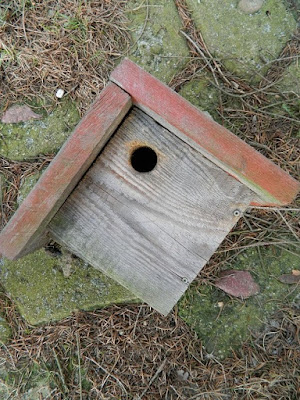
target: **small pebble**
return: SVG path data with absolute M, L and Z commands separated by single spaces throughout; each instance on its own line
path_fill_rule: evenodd
M 259 11 L 263 4 L 264 0 L 241 0 L 238 5 L 238 8 L 243 12 L 247 14 L 251 14 L 256 12 Z
M 58 89 L 56 93 L 56 97 L 60 99 L 64 96 L 64 92 L 65 93 L 63 89 Z

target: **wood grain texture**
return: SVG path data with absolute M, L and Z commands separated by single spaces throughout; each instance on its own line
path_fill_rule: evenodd
M 47 225 L 51 219 L 69 195 L 99 153 L 131 107 L 131 99 L 124 91 L 111 82 L 101 93 L 88 112 L 77 126 L 69 139 L 51 163 L 31 192 L 26 198 L 0 235 L 0 253 L 11 259 L 16 259 L 36 249 L 44 244 Z
M 234 215 L 234 210 L 239 209 L 242 213 L 253 197 L 253 192 L 212 163 L 195 150 L 161 126 L 140 110 L 133 109 L 124 121 L 78 186 L 53 219 L 49 226 L 52 237 L 67 247 L 76 254 L 120 283 L 163 314 L 167 314 L 172 308 L 239 218 Z M 141 173 L 134 170 L 130 162 L 132 151 L 141 146 L 148 146 L 155 150 L 158 157 L 157 165 L 150 173 Z
M 225 128 L 211 119 L 171 89 L 126 58 L 112 73 L 111 80 L 129 93 L 134 104 L 151 116 L 161 124 L 204 155 L 209 159 L 243 183 L 257 194 L 253 199 L 252 204 L 267 206 L 288 204 L 293 201 L 300 189 L 300 183 L 265 157 Z

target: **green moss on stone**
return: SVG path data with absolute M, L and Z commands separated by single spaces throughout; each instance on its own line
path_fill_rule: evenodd
M 29 363 L 22 365 L 21 369 L 9 368 L 5 363 L 5 359 L 1 360 L 0 375 L 0 400 L 27 400 L 50 399 L 52 390 L 55 386 L 53 380 L 52 373 L 47 370 L 43 370 L 36 362 L 35 364 Z
M 216 109 L 218 105 L 218 93 L 215 87 L 212 86 L 209 80 L 205 75 L 200 79 L 196 79 L 189 82 L 182 87 L 180 91 L 180 95 L 187 99 L 190 102 L 201 110 L 209 112 L 209 113 L 215 120 L 219 119 Z
M 182 69 L 186 62 L 189 55 L 189 51 L 183 36 L 179 33 L 182 28 L 180 19 L 174 2 L 167 0 L 149 0 L 148 5 L 142 0 L 130 0 L 127 5 L 128 16 L 130 20 L 129 29 L 131 31 L 133 47 L 130 54 L 130 58 L 139 65 L 162 81 L 168 83 L 176 73 Z
M 23 178 L 21 182 L 20 188 L 18 192 L 17 202 L 19 206 L 27 196 L 33 188 L 38 181 L 41 176 L 43 172 L 44 171 L 37 171 L 37 172 L 33 174 Z
M 297 61 L 292 63 L 287 67 L 282 76 L 274 86 L 268 96 L 269 107 L 267 111 L 273 114 L 274 116 L 291 118 L 294 122 L 288 127 L 282 127 L 282 132 L 286 132 L 287 136 L 290 135 L 295 138 L 295 146 L 298 146 L 297 140 L 300 138 L 300 130 L 297 121 L 299 120 L 300 112 L 300 68 Z
M 4 200 L 5 194 L 9 192 L 11 185 L 11 184 L 6 178 L 4 174 L 0 173 L 0 211 Z M 2 224 L 5 222 L 1 220 L 3 219 L 2 218 L 0 218 L 0 232 L 4 226 Z M 12 201 L 10 204 L 11 209 L 13 209 L 15 208 L 15 204 L 12 204 Z M 1 215 L 1 210 L 0 212 L 0 217 Z
M 300 67 L 298 62 L 294 62 L 287 68 L 285 72 L 282 80 L 280 80 L 276 86 L 277 89 L 281 92 L 289 94 L 295 94 L 300 95 Z
M 6 179 L 5 177 L 1 172 L 0 175 L 0 196 L 1 196 L 0 200 L 0 204 L 1 204 L 3 196 L 4 193 L 7 185 L 8 184 Z
M 9 339 L 11 337 L 11 333 L 12 333 L 8 323 L 4 317 L 4 316 L 0 314 L 0 344 L 2 343 L 6 343 Z
M 293 302 L 299 299 L 300 292 L 299 288 L 281 283 L 277 278 L 284 273 L 290 273 L 294 269 L 299 269 L 300 261 L 299 256 L 272 247 L 261 251 L 260 257 L 256 249 L 250 249 L 241 254 L 230 268 L 245 270 L 249 270 L 260 287 L 261 293 L 246 300 L 232 299 L 222 291 L 211 286 L 192 286 L 187 292 L 179 304 L 179 314 L 197 333 L 208 351 L 221 358 L 230 355 L 231 349 L 238 350 L 241 345 L 250 335 L 249 329 L 254 330 L 259 329 L 270 315 L 283 303 Z M 220 309 L 220 303 L 225 305 Z
M 286 8 L 282 0 L 266 0 L 260 10 L 253 14 L 245 14 L 237 8 L 238 1 L 228 0 L 218 1 L 220 0 L 187 0 L 187 3 L 192 12 L 192 16 L 197 28 L 201 31 L 206 44 L 216 57 L 220 58 L 224 63 L 228 70 L 235 74 L 252 82 L 259 81 L 270 65 L 269 62 L 276 59 L 281 50 L 296 29 L 296 22 L 292 14 Z
M 43 249 L 16 261 L 1 260 L 0 278 L 3 285 L 16 304 L 22 316 L 31 324 L 39 324 L 61 319 L 69 315 L 74 311 L 80 309 L 87 310 L 105 306 L 114 303 L 121 303 L 137 301 L 134 295 L 98 271 L 77 259 L 66 257 L 53 257 L 47 254 Z
M 0 145 L 0 154 L 12 160 L 22 160 L 31 158 L 41 154 L 48 154 L 57 152 L 69 136 L 78 122 L 80 117 L 75 104 L 68 101 L 63 101 L 50 114 L 39 120 L 32 120 L 24 123 L 10 124 L 5 124 L 0 122 L 0 134 L 1 138 Z

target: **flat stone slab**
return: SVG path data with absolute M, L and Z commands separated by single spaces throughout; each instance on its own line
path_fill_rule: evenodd
M 281 79 L 275 87 L 281 92 L 284 94 L 292 95 L 296 95 L 295 94 L 300 96 L 300 66 L 298 61 L 291 63 L 287 68 L 285 72 L 284 71 L 283 79 Z
M 208 112 L 212 116 L 214 120 L 220 123 L 221 120 L 216 110 L 218 107 L 218 91 L 210 82 L 207 76 L 204 73 L 203 76 L 192 80 L 185 84 L 183 86 L 179 92 L 180 95 L 190 102 L 195 106 L 201 110 Z
M 129 58 L 157 78 L 166 83 L 170 81 L 174 75 L 182 69 L 190 56 L 188 48 L 184 38 L 180 33 L 182 26 L 175 4 L 175 2 L 167 0 L 150 0 L 146 2 L 142 0 L 129 0 L 127 6 L 128 16 L 131 21 L 128 28 L 131 32 L 133 46 L 130 53 Z
M 232 298 L 219 289 L 212 286 L 195 286 L 189 289 L 179 305 L 179 314 L 191 328 L 195 330 L 202 341 L 207 351 L 213 353 L 214 356 L 221 358 L 231 355 L 231 349 L 238 350 L 244 341 L 250 337 L 250 330 L 259 330 L 271 315 L 285 303 L 300 304 L 300 288 L 294 286 L 281 283 L 278 278 L 285 273 L 290 273 L 294 269 L 299 268 L 300 256 L 272 247 L 261 249 L 262 258 L 260 258 L 257 250 L 252 248 L 243 252 L 229 268 L 239 270 L 250 270 L 255 281 L 260 287 L 261 292 L 245 300 Z
M 31 324 L 35 325 L 59 320 L 68 316 L 75 310 L 89 310 L 114 304 L 137 302 L 137 298 L 131 293 L 92 267 L 73 257 L 68 253 L 55 257 L 50 255 L 44 250 L 40 250 L 17 261 L 11 261 L 0 259 L 0 279 L 7 292 L 15 302 L 21 315 Z
M 217 58 L 221 59 L 227 69 L 233 73 L 254 83 L 259 81 L 266 72 L 269 66 L 271 61 L 277 58 L 281 50 L 291 37 L 297 26 L 296 22 L 291 12 L 287 10 L 283 0 L 266 0 L 258 11 L 252 14 L 248 14 L 242 11 L 238 7 L 238 2 L 230 0 L 187 0 L 187 3 L 192 12 L 192 16 L 196 27 L 200 30 L 205 42 L 209 49 Z

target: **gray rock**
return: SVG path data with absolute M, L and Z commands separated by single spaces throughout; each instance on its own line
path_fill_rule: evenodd
M 236 7 L 236 2 L 229 0 L 200 0 L 187 0 L 187 4 L 192 12 L 192 17 L 197 28 L 201 33 L 207 46 L 210 51 L 217 59 L 221 60 L 227 69 L 235 75 L 245 79 L 251 83 L 255 83 L 259 82 L 270 66 L 272 61 L 277 58 L 281 51 L 296 29 L 297 25 L 292 13 L 287 10 L 282 0 L 265 0 L 260 11 L 253 14 L 246 14 Z M 271 13 L 270 17 L 267 11 Z
M 251 14 L 256 12 L 260 10 L 264 2 L 264 0 L 241 0 L 238 5 L 238 8 L 242 11 L 247 14 Z

